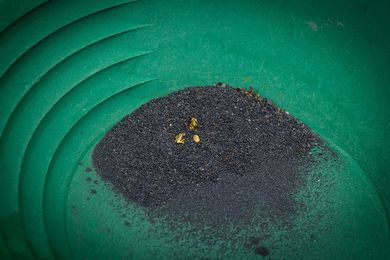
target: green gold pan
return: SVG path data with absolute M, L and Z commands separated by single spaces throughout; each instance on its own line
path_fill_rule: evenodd
M 176 234 L 161 223 L 150 223 L 142 209 L 126 202 L 99 179 L 94 171 L 90 171 L 92 150 L 107 131 L 126 115 L 150 100 L 189 86 L 211 85 L 220 82 L 247 88 L 251 87 L 302 121 L 330 143 L 340 156 L 343 167 L 322 169 L 335 183 L 334 189 L 326 195 L 329 203 L 313 203 L 313 214 L 324 213 L 320 224 L 312 230 L 320 235 L 314 239 L 307 234 L 294 241 L 283 240 L 285 247 L 274 254 L 274 258 L 369 258 L 384 259 L 390 256 L 389 212 L 390 208 L 389 170 L 390 152 L 390 65 L 389 4 L 385 1 L 323 1 L 314 3 L 308 0 L 286 1 L 259 0 L 227 1 L 175 1 L 139 0 L 67 1 L 1 0 L 0 6 L 0 258 L 131 259 L 208 257 L 213 258 L 256 258 L 254 254 L 232 247 L 215 246 L 212 250 L 194 234 L 182 241 L 174 240 Z M 294 227 L 295 232 L 306 229 L 310 216 L 303 216 Z M 284 233 L 275 231 L 269 241 L 280 240 Z

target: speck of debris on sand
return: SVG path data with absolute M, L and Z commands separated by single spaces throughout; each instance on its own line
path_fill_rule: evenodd
M 258 247 L 257 249 L 256 247 L 255 253 L 262 256 L 267 256 L 269 253 L 267 249 L 268 248 L 262 247 Z

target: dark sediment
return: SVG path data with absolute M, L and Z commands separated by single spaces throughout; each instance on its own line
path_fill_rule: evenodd
M 282 110 L 275 107 L 269 100 L 261 98 L 253 93 L 220 84 L 216 86 L 204 87 L 192 87 L 149 102 L 127 116 L 105 135 L 95 148 L 93 155 L 93 161 L 99 175 L 105 180 L 113 184 L 116 190 L 132 202 L 147 209 L 152 214 L 163 214 L 174 219 L 202 225 L 220 225 L 224 223 L 251 223 L 258 215 L 276 221 L 288 221 L 295 213 L 298 207 L 294 196 L 304 183 L 304 173 L 316 162 L 310 150 L 315 146 L 322 145 L 321 140 L 305 125 Z M 194 116 L 199 122 L 199 127 L 195 130 L 188 130 L 188 120 Z M 175 135 L 181 132 L 185 133 L 185 144 L 175 143 Z M 267 248 L 257 247 L 256 254 L 264 255 L 268 254 Z M 196 143 L 191 139 L 195 133 L 200 137 L 200 142 Z

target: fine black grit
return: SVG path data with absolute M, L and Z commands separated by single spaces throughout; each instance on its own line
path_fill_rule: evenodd
M 163 214 L 175 220 L 210 226 L 218 226 L 224 223 L 250 223 L 259 214 L 273 221 L 283 222 L 294 216 L 298 206 L 294 196 L 304 183 L 305 172 L 316 163 L 311 152 L 312 148 L 323 144 L 319 137 L 300 121 L 274 106 L 270 100 L 260 97 L 252 89 L 248 91 L 219 83 L 215 86 L 199 87 L 191 87 L 148 102 L 123 119 L 105 135 L 95 148 L 93 154 L 93 162 L 98 174 L 106 181 L 112 183 L 116 191 L 120 193 L 128 200 L 146 209 L 151 214 Z M 199 126 L 194 131 L 188 128 L 190 118 L 197 118 Z M 183 144 L 178 144 L 174 137 L 180 133 L 185 133 Z M 257 247 L 256 254 L 268 255 L 267 248 Z M 195 134 L 199 136 L 198 144 L 192 139 Z

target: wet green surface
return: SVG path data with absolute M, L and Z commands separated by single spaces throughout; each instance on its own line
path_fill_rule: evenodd
M 284 256 L 316 258 L 384 258 L 389 256 L 389 221 L 385 210 L 390 208 L 390 199 L 388 163 L 390 155 L 390 112 L 389 97 L 390 37 L 387 31 L 390 25 L 390 8 L 386 1 L 330 1 L 314 4 L 310 1 L 139 1 L 112 1 L 60 1 L 43 4 L 19 19 L 0 34 L 0 223 L 4 244 L 0 243 L 2 254 L 48 257 L 116 257 L 168 256 L 176 250 L 178 255 L 189 256 L 193 254 L 216 255 L 218 244 L 210 251 L 201 242 L 187 250 L 200 235 L 192 234 L 180 244 L 166 242 L 175 235 L 161 223 L 153 225 L 143 218 L 143 211 L 129 206 L 117 211 L 122 199 L 114 197 L 111 190 L 100 183 L 94 196 L 90 195 L 91 183 L 85 180 L 84 168 L 90 166 L 90 151 L 102 135 L 125 115 L 150 99 L 187 86 L 213 84 L 220 81 L 239 86 L 254 86 L 263 96 L 273 99 L 278 105 L 303 121 L 338 147 L 343 168 L 323 170 L 323 176 L 336 184 L 327 190 L 322 190 L 322 203 L 315 203 L 312 212 L 298 219 L 294 232 L 303 236 L 291 242 L 282 231 L 275 231 L 272 239 L 266 242 L 274 256 Z M 0 18 L 0 25 L 5 25 L 33 6 L 33 0 L 24 6 Z M 254 256 L 252 251 L 240 249 L 241 244 L 232 246 L 224 251 L 227 256 L 239 253 L 244 257 Z M 319 213 L 326 214 L 317 227 L 306 219 Z M 123 213 L 136 224 L 129 227 L 124 224 Z M 304 232 L 310 228 L 319 235 L 314 240 Z M 10 6 L 9 1 L 2 1 L 0 6 Z M 282 248 L 277 241 L 290 245 Z

